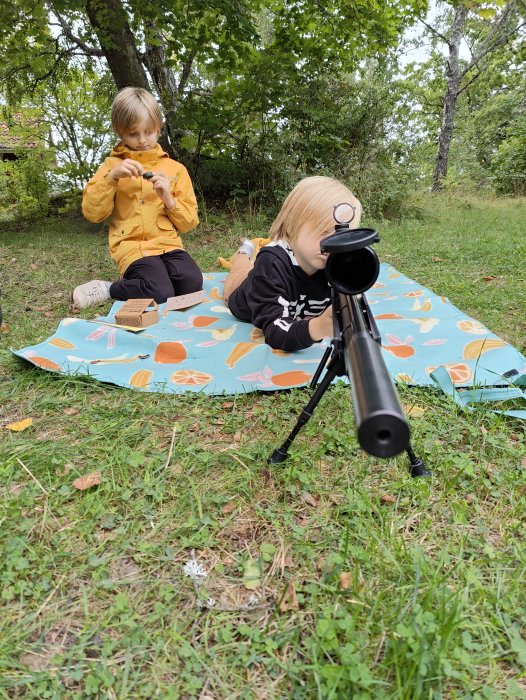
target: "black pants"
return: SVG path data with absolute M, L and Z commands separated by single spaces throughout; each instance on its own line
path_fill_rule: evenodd
M 110 290 L 111 299 L 124 300 L 136 298 L 153 298 L 158 303 L 164 303 L 168 297 L 191 293 L 202 289 L 203 277 L 198 265 L 185 250 L 175 250 L 158 256 L 147 256 L 134 261 L 126 270 L 123 278 L 111 285 Z

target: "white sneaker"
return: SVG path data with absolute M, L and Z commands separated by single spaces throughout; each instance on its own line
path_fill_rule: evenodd
M 255 252 L 255 246 L 253 242 L 247 239 L 244 239 L 240 247 L 238 248 L 237 253 L 246 254 L 250 260 L 253 260 Z
M 78 286 L 74 289 L 72 297 L 74 303 L 80 310 L 94 305 L 100 304 L 111 299 L 109 289 L 110 291 L 111 282 L 97 280 L 93 280 L 89 282 Z

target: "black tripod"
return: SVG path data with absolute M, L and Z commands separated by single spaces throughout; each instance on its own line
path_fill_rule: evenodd
M 372 229 L 349 230 L 345 224 L 336 224 L 337 233 L 323 240 L 321 248 L 329 253 L 326 269 L 327 277 L 332 287 L 332 302 L 334 325 L 334 339 L 325 352 L 311 382 L 314 394 L 302 411 L 293 429 L 283 444 L 267 459 L 270 464 L 282 463 L 287 457 L 289 447 L 302 427 L 307 423 L 321 398 L 336 376 L 348 375 L 351 383 L 359 444 L 367 453 L 379 457 L 392 457 L 405 450 L 409 458 L 411 477 L 428 476 L 430 473 L 411 448 L 409 426 L 381 354 L 379 332 L 363 293 L 373 285 L 379 274 L 378 257 L 367 244 L 378 241 L 377 233 Z M 321 374 L 326 366 L 327 371 L 318 385 Z M 351 286 L 347 281 L 347 277 L 353 280 Z

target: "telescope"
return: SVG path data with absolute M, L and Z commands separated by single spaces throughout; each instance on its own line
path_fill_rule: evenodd
M 409 458 L 411 477 L 430 475 L 422 460 L 415 455 L 410 443 L 410 429 L 396 390 L 382 356 L 380 334 L 364 293 L 376 283 L 380 269 L 379 258 L 371 247 L 380 240 L 376 230 L 371 228 L 348 228 L 354 216 L 354 207 L 346 202 L 334 207 L 335 232 L 321 241 L 321 251 L 328 254 L 325 271 L 331 290 L 331 301 L 333 309 L 333 338 L 316 370 L 311 383 L 314 394 L 302 411 L 295 426 L 284 443 L 268 459 L 269 464 L 282 463 L 288 456 L 288 449 L 300 429 L 306 424 L 327 388 L 337 376 L 348 376 L 352 392 L 352 398 L 358 441 L 362 449 L 369 454 L 381 458 L 392 458 L 405 451 Z M 351 210 L 353 216 L 342 221 L 343 213 Z M 326 373 L 320 378 L 326 367 Z

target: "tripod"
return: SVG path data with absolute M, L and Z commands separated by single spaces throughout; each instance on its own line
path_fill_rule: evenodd
M 392 457 L 405 450 L 409 459 L 409 471 L 412 477 L 426 476 L 430 475 L 422 460 L 415 455 L 409 440 L 409 428 L 381 354 L 379 332 L 364 294 L 348 295 L 332 289 L 332 298 L 334 325 L 334 338 L 331 345 L 325 351 L 311 382 L 311 387 L 315 389 L 313 396 L 301 412 L 296 424 L 283 444 L 268 459 L 269 464 L 282 463 L 288 456 L 288 449 L 302 427 L 308 422 L 320 400 L 331 383 L 338 376 L 349 375 L 353 392 L 353 401 L 358 429 L 358 439 L 363 449 L 374 456 L 383 457 Z M 328 370 L 318 384 L 321 374 L 326 366 Z

